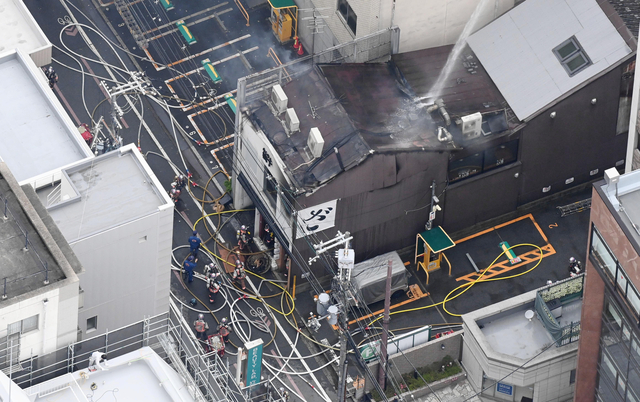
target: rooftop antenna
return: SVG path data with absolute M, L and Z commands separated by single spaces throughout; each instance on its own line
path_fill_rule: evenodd
M 330 17 L 323 15 L 318 11 L 323 10 L 328 10 L 332 8 L 328 7 L 324 7 L 322 8 L 317 8 L 299 9 L 299 12 L 311 12 L 311 16 L 301 18 L 302 21 L 310 21 L 307 26 L 310 30 L 312 35 L 312 39 L 311 54 L 315 54 L 315 35 L 320 33 L 324 33 L 323 28 L 327 25 L 323 23 L 325 19 Z

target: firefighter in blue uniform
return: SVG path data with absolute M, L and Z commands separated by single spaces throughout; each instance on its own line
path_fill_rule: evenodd
M 198 251 L 200 247 L 201 243 L 201 240 L 198 236 L 198 232 L 197 231 L 193 231 L 193 235 L 189 238 L 189 242 L 191 255 L 195 258 L 199 257 L 198 256 Z
M 183 278 L 184 280 L 184 275 L 187 275 L 188 283 L 192 283 L 193 281 L 193 276 L 194 270 L 196 267 L 196 261 L 193 256 L 189 256 L 185 261 L 183 267 L 184 267 L 184 271 Z

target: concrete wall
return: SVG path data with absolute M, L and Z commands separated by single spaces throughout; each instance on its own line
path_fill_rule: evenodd
M 514 6 L 514 0 L 396 0 L 393 23 L 401 29 L 400 44 L 400 53 L 453 44 L 456 42 L 475 10 L 479 7 L 477 17 L 470 28 L 472 33 L 483 27 L 510 9 Z
M 458 331 L 431 341 L 422 345 L 411 348 L 397 354 L 389 356 L 389 362 L 395 366 L 392 372 L 394 376 L 399 377 L 398 373 L 402 374 L 413 373 L 415 368 L 419 368 L 427 366 L 440 361 L 447 355 L 456 360 L 460 360 L 462 349 L 462 341 L 463 331 Z M 368 364 L 371 372 L 378 373 L 379 362 Z M 366 376 L 365 392 L 369 392 L 374 386 Z M 444 349 L 441 348 L 444 344 Z
M 86 334 L 87 319 L 97 315 L 98 328 L 91 336 L 99 335 L 108 329 L 113 330 L 152 315 L 168 311 L 173 219 L 173 209 L 164 205 L 158 212 L 90 237 L 84 238 L 70 244 L 86 271 L 79 276 L 81 286 L 84 291 L 84 307 L 79 311 L 78 320 L 80 329 Z
M 38 314 L 38 329 L 21 335 L 20 339 L 19 360 L 23 360 L 36 355 L 46 354 L 75 341 L 77 336 L 78 284 L 77 281 L 60 288 L 54 288 L 0 309 L 0 328 L 3 328 L 2 334 L 6 336 L 7 326 L 11 324 Z M 48 301 L 45 305 L 44 300 Z
M 390 27 L 396 25 L 401 29 L 399 53 L 452 44 L 456 42 L 477 6 L 481 4 L 472 32 L 476 31 L 504 13 L 514 6 L 514 0 L 347 0 L 357 17 L 357 27 L 355 35 L 348 28 L 343 18 L 337 10 L 337 0 L 296 0 L 301 9 L 310 9 L 314 7 L 319 9 L 316 14 L 325 16 L 325 24 L 330 29 L 318 34 L 312 35 L 308 21 L 299 23 L 298 33 L 307 49 L 313 48 L 317 52 L 340 43 L 344 43 Z M 308 17 L 313 14 L 302 12 L 301 18 Z

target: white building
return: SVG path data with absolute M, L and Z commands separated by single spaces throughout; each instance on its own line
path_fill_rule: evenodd
M 0 0 L 0 24 L 3 28 L 0 32 L 0 53 L 9 50 L 19 49 L 25 54 L 29 55 L 38 67 L 50 64 L 51 60 L 52 45 L 43 32 L 25 5 L 22 0 Z
M 462 363 L 467 372 L 468 380 L 483 400 L 558 402 L 571 400 L 575 389 L 578 341 L 580 334 L 580 319 L 584 276 L 581 275 L 486 307 L 462 316 L 464 329 Z
M 80 277 L 80 283 L 84 293 L 84 304 L 79 313 L 79 326 L 83 333 L 94 335 L 118 328 L 152 315 L 168 311 L 169 307 L 170 267 L 174 205 L 158 180 L 134 144 L 129 144 L 116 150 L 61 170 L 61 179 L 53 186 L 49 185 L 36 188 L 37 193 L 48 212 L 82 263 L 85 271 Z
M 4 369 L 32 356 L 48 353 L 77 340 L 77 314 L 79 303 L 79 280 L 77 274 L 81 273 L 81 265 L 64 238 L 50 220 L 30 186 L 21 188 L 5 163 L 0 160 L 0 203 L 2 207 L 0 218 L 0 367 Z
M 469 33 L 473 33 L 512 8 L 517 1 L 513 0 L 302 0 L 295 0 L 301 10 L 309 10 L 316 9 L 316 17 L 323 16 L 320 24 L 328 26 L 333 36 L 320 28 L 313 38 L 311 34 L 313 26 L 309 19 L 312 15 L 311 11 L 301 11 L 297 32 L 307 46 L 313 46 L 316 52 L 341 43 L 345 43 L 396 25 L 400 28 L 399 53 L 454 44 L 460 36 L 466 25 L 470 24 Z

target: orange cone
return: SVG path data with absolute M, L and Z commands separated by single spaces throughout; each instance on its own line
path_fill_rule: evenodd
M 294 37 L 294 42 L 293 47 L 294 49 L 298 49 L 300 45 L 300 43 L 297 36 Z
M 299 47 L 297 53 L 300 56 L 304 55 L 304 51 L 303 48 L 302 43 L 299 43 Z

